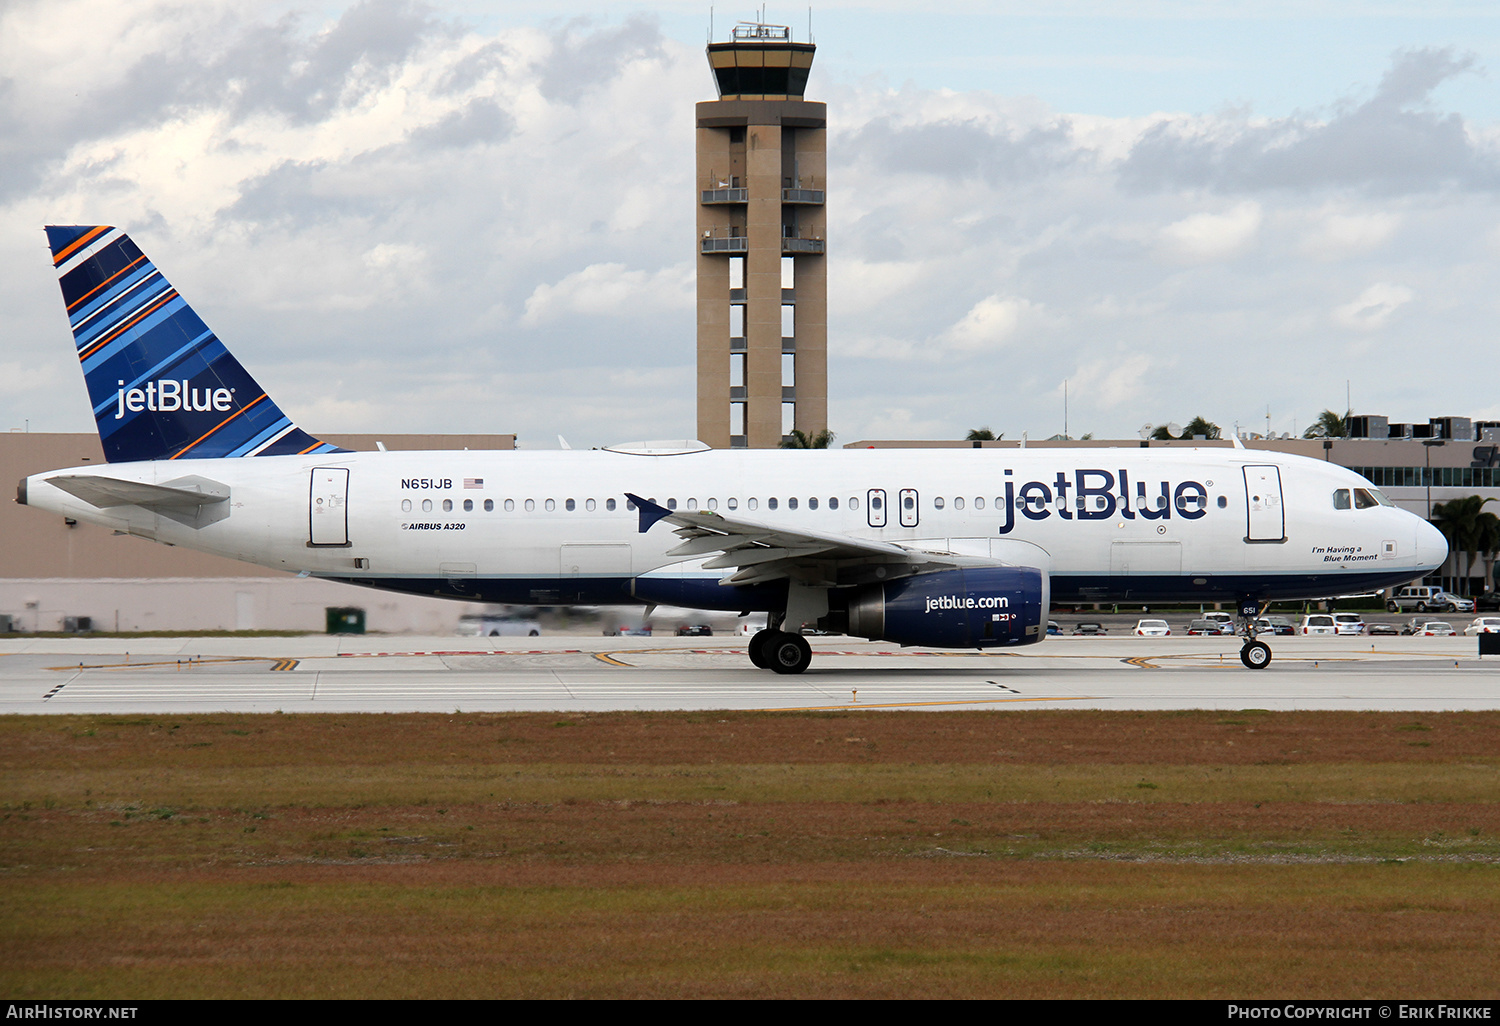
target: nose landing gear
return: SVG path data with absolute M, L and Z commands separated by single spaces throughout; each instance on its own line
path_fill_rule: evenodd
M 1270 603 L 1258 604 L 1255 598 L 1247 596 L 1241 598 L 1238 604 L 1239 617 L 1241 621 L 1239 631 L 1245 639 L 1240 652 L 1241 661 L 1247 668 L 1259 670 L 1268 666 L 1272 658 L 1271 647 L 1256 639 L 1257 628 L 1255 621 Z

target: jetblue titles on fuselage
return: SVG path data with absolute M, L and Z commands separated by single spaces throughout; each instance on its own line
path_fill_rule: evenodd
M 1006 517 L 997 530 L 1002 534 L 1009 534 L 1015 527 L 1014 511 L 1018 509 L 1024 517 L 1036 522 L 1052 517 L 1054 498 L 1056 515 L 1064 520 L 1097 521 L 1110 519 L 1117 514 L 1125 519 L 1170 520 L 1174 506 L 1183 519 L 1196 520 L 1207 514 L 1208 489 L 1202 482 L 1187 480 L 1174 485 L 1169 481 L 1152 482 L 1150 489 L 1145 481 L 1136 482 L 1136 493 L 1132 499 L 1128 469 L 1120 468 L 1117 473 L 1095 468 L 1074 469 L 1071 482 L 1067 472 L 1059 470 L 1050 484 L 1035 479 L 1016 486 L 1011 468 L 1004 471 Z M 1070 502 L 1068 495 L 1071 486 L 1075 498 Z

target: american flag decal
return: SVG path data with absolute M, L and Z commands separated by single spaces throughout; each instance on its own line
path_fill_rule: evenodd
M 482 489 L 484 486 L 484 480 L 481 478 L 465 478 L 463 487 L 466 489 Z

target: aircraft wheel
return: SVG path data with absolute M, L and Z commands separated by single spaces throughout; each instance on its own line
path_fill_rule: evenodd
M 747 654 L 753 665 L 762 669 L 770 668 L 767 645 L 778 632 L 767 629 L 763 629 L 752 636 L 748 646 Z
M 1242 648 L 1240 655 L 1241 660 L 1246 667 L 1252 669 L 1263 669 L 1268 665 L 1273 655 L 1268 645 L 1258 641 L 1253 641 Z
M 765 650 L 771 670 L 779 674 L 800 674 L 809 666 L 811 658 L 810 646 L 802 636 L 778 631 L 777 636 L 766 645 Z

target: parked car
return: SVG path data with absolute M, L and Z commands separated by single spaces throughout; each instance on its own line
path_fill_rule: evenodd
M 1400 632 L 1396 626 L 1388 623 L 1372 623 L 1367 626 L 1367 634 L 1372 636 L 1377 635 L 1398 635 Z
M 1336 612 L 1332 614 L 1335 626 L 1335 633 L 1339 635 L 1359 635 L 1364 633 L 1367 626 L 1362 616 L 1356 613 L 1346 612 L 1342 613 Z
M 1400 612 L 1413 610 L 1419 613 L 1435 610 L 1444 610 L 1452 612 L 1468 612 L 1474 610 L 1474 601 L 1454 595 L 1438 587 L 1430 586 L 1409 586 L 1398 589 L 1387 601 L 1387 609 L 1391 612 Z
M 1410 636 L 1419 633 L 1422 625 L 1426 622 L 1424 617 L 1414 617 L 1403 624 L 1400 629 L 1399 634 L 1405 636 Z
M 1190 636 L 1220 636 L 1230 632 L 1226 625 L 1217 620 L 1205 619 L 1197 619 L 1190 622 L 1186 633 Z
M 680 625 L 676 631 L 676 636 L 712 636 L 713 632 L 711 626 L 706 624 L 694 624 L 690 625 Z
M 1225 629 L 1224 633 L 1231 634 L 1235 633 L 1235 619 L 1230 613 L 1221 611 L 1210 611 L 1202 614 L 1203 619 L 1213 620 L 1222 624 Z
M 1491 611 L 1500 612 L 1500 590 L 1494 590 L 1477 596 L 1474 600 L 1474 611 L 1479 612 Z
M 1417 633 L 1423 636 L 1455 636 L 1456 632 L 1450 623 L 1439 621 L 1429 621 L 1424 623 Z
M 633 627 L 625 625 L 621 625 L 614 628 L 606 628 L 603 632 L 603 636 L 652 636 L 652 629 L 649 625 L 641 627 Z
M 487 615 L 483 614 L 461 616 L 455 633 L 459 636 L 482 637 L 515 636 L 541 636 L 541 627 L 540 622 L 533 618 L 511 614 Z
M 1303 617 L 1300 633 L 1304 635 L 1333 635 L 1338 632 L 1332 614 L 1309 614 Z
M 1276 635 L 1293 635 L 1297 633 L 1297 626 L 1289 619 L 1283 616 L 1273 615 L 1256 619 L 1257 629 L 1262 633 L 1272 633 Z
M 1075 636 L 1083 635 L 1088 636 L 1102 636 L 1107 635 L 1107 630 L 1101 623 L 1095 622 L 1079 622 L 1071 633 Z
M 1048 620 L 1047 625 L 1046 632 L 1048 636 L 1060 636 L 1062 632 L 1059 625 L 1056 621 Z
M 1170 628 L 1166 621 L 1157 619 L 1143 619 L 1138 621 L 1134 631 L 1137 636 L 1156 637 L 1170 636 Z
M 1464 634 L 1468 636 L 1491 633 L 1500 633 L 1500 617 L 1486 617 L 1482 616 L 1474 619 L 1470 625 L 1465 628 Z

